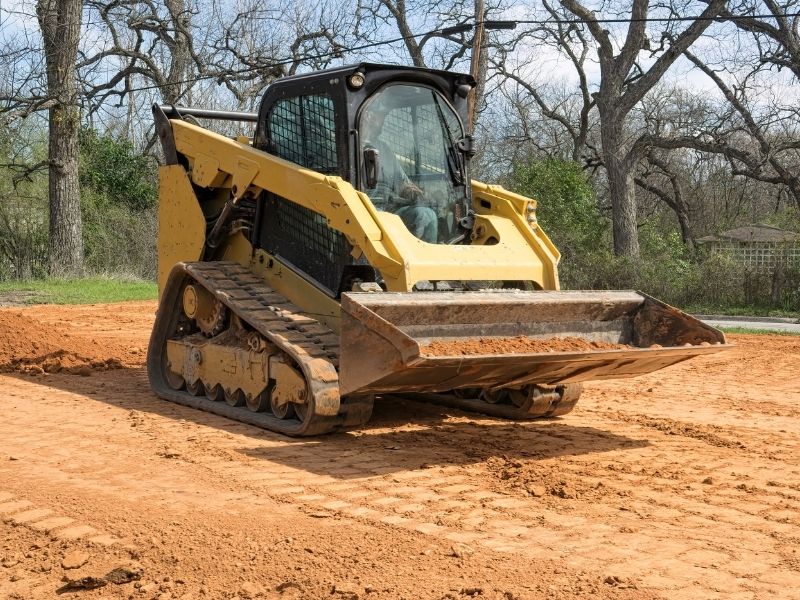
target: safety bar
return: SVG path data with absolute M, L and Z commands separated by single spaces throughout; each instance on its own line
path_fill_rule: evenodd
M 241 121 L 256 122 L 259 114 L 254 112 L 232 111 L 177 106 L 171 105 L 159 105 L 160 110 L 169 118 L 180 118 L 183 116 L 192 116 L 198 118 L 204 118 L 218 120 Z

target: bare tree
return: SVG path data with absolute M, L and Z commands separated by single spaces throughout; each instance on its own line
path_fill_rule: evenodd
M 103 25 L 106 39 L 101 50 L 91 53 L 82 50 L 77 66 L 82 78 L 84 94 L 89 104 L 90 114 L 107 103 L 117 101 L 120 105 L 131 93 L 143 81 L 156 87 L 163 102 L 177 104 L 184 100 L 196 71 L 193 66 L 203 60 L 194 49 L 192 23 L 193 13 L 189 10 L 186 0 L 165 0 L 164 5 L 144 0 L 121 0 L 114 2 L 95 0 L 85 0 L 87 11 Z M 116 66 L 110 77 L 97 76 L 111 64 Z
M 720 16 L 735 24 L 741 30 L 752 34 L 758 53 L 760 63 L 791 71 L 800 80 L 800 24 L 795 14 L 799 5 L 797 0 L 734 0 L 731 5 L 720 12 Z M 764 13 L 772 17 L 763 17 Z
M 391 16 L 394 20 L 399 32 L 402 37 L 410 58 L 414 66 L 421 67 L 427 66 L 423 53 L 423 48 L 427 42 L 433 36 L 426 36 L 418 41 L 414 36 L 410 23 L 410 11 L 419 8 L 407 6 L 406 0 L 377 0 L 377 6 L 373 7 L 366 5 L 362 8 L 369 10 L 377 18 L 381 8 L 385 9 Z
M 629 113 L 659 81 L 674 63 L 708 27 L 712 18 L 719 14 L 725 4 L 725 0 L 710 0 L 699 18 L 677 34 L 671 33 L 669 28 L 662 34 L 661 47 L 651 54 L 658 56 L 647 69 L 637 62 L 640 53 L 650 47 L 646 29 L 650 0 L 634 0 L 630 14 L 631 22 L 618 53 L 610 32 L 602 27 L 595 13 L 575 0 L 559 0 L 564 7 L 584 21 L 597 46 L 601 79 L 599 88 L 594 97 L 599 112 L 603 161 L 607 177 L 612 208 L 614 250 L 615 254 L 635 257 L 640 254 L 637 230 L 637 208 L 633 173 L 635 165 L 647 153 L 647 146 L 642 138 L 630 139 L 626 126 Z
M 686 57 L 715 84 L 724 98 L 716 110 L 707 112 L 706 119 L 691 123 L 691 127 L 680 134 L 661 135 L 657 132 L 648 136 L 646 143 L 664 149 L 690 148 L 700 152 L 720 155 L 728 161 L 732 177 L 741 176 L 761 182 L 784 187 L 798 209 L 800 209 L 800 130 L 795 123 L 796 111 L 793 106 L 787 107 L 765 102 L 759 95 L 755 80 L 761 68 L 757 65 L 740 75 L 738 83 L 725 81 L 734 75 L 716 70 L 692 53 L 686 50 Z
M 746 177 L 761 182 L 782 187 L 800 210 L 800 129 L 797 125 L 798 110 L 794 101 L 782 103 L 779 95 L 765 94 L 774 84 L 787 86 L 790 78 L 795 85 L 800 79 L 800 21 L 793 15 L 799 7 L 797 0 L 739 0 L 721 11 L 720 16 L 732 23 L 749 38 L 735 57 L 724 57 L 719 65 L 711 65 L 703 58 L 686 50 L 685 55 L 719 90 L 727 106 L 718 112 L 714 119 L 680 140 L 656 140 L 656 144 L 665 147 L 684 143 L 688 147 L 721 155 L 728 160 L 733 175 Z M 774 76 L 775 72 L 791 73 L 789 77 Z
M 240 6 L 240 11 L 229 20 L 222 14 L 214 23 L 219 34 L 208 41 L 212 52 L 203 73 L 212 74 L 240 102 L 254 101 L 268 83 L 277 78 L 296 74 L 301 68 L 324 69 L 343 57 L 345 47 L 359 38 L 354 33 L 357 19 L 348 5 L 327 1 L 289 3 L 283 12 L 277 14 L 259 0 L 249 0 Z
M 357 12 L 359 22 L 358 33 L 365 40 L 374 41 L 386 25 L 396 28 L 401 37 L 405 51 L 413 66 L 451 69 L 464 58 L 464 71 L 468 70 L 470 49 L 473 45 L 473 39 L 470 33 L 476 30 L 459 26 L 473 25 L 482 18 L 477 12 L 479 3 L 473 0 L 358 0 Z M 484 10 L 487 15 L 496 8 L 496 4 L 484 5 Z M 447 44 L 436 44 L 444 40 Z
M 539 147 L 540 151 L 590 165 L 596 160 L 595 152 L 587 146 L 590 130 L 590 114 L 596 105 L 591 93 L 586 69 L 592 47 L 581 24 L 564 22 L 564 14 L 544 0 L 543 4 L 547 15 L 553 19 L 553 23 L 539 25 L 518 35 L 494 54 L 493 66 L 507 83 L 512 83 L 515 89 L 509 90 L 508 84 L 500 88 L 522 119 L 529 121 L 536 119 L 550 122 L 550 126 L 561 132 L 550 137 L 554 143 L 549 147 Z M 541 52 L 543 48 L 551 48 L 565 56 L 573 68 L 577 79 L 577 89 L 567 91 L 559 88 L 559 82 L 553 82 L 551 73 L 546 82 L 537 81 L 527 70 L 528 62 L 510 56 L 522 45 L 522 53 Z M 531 135 L 524 141 L 535 141 Z
M 639 176 L 635 177 L 635 183 L 642 189 L 652 194 L 671 209 L 677 218 L 683 243 L 691 249 L 695 247 L 694 237 L 692 233 L 689 214 L 689 208 L 684 189 L 684 184 L 679 172 L 669 161 L 669 157 L 660 155 L 655 151 L 651 151 L 647 158 L 647 166 Z
M 359 35 L 365 40 L 374 40 L 382 28 L 388 24 L 394 25 L 400 35 L 407 55 L 413 65 L 419 67 L 441 68 L 447 70 L 458 68 L 466 72 L 471 71 L 477 80 L 471 101 L 475 109 L 471 115 L 472 123 L 467 124 L 468 130 L 474 130 L 482 110 L 489 73 L 490 51 L 497 47 L 497 41 L 492 39 L 489 31 L 484 32 L 477 24 L 503 8 L 503 0 L 491 2 L 483 0 L 359 0 L 357 12 L 359 19 Z M 478 58 L 475 65 L 470 66 L 472 53 L 478 51 Z
M 50 222 L 49 257 L 51 274 L 70 275 L 80 274 L 83 269 L 83 254 L 82 225 L 78 176 L 78 134 L 80 123 L 76 63 L 81 28 L 82 6 L 81 0 L 37 0 L 37 15 L 42 34 L 47 74 L 47 96 L 51 103 L 49 110 L 49 188 Z

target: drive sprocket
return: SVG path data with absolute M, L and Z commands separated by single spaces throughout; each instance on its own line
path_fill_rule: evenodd
M 228 310 L 226 306 L 200 285 L 187 285 L 183 293 L 183 306 L 185 315 L 194 320 L 199 330 L 207 337 L 213 337 L 225 330 L 228 318 Z

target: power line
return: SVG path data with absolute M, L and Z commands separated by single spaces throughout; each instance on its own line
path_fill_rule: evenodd
M 519 25 L 544 25 L 585 24 L 592 22 L 603 24 L 710 21 L 775 19 L 780 18 L 800 18 L 800 12 L 776 15 L 765 14 L 730 16 L 684 16 L 629 18 L 598 18 L 590 20 L 579 18 L 559 18 L 513 20 L 486 20 L 433 29 L 425 32 L 381 40 L 351 47 L 340 47 L 330 51 L 312 55 L 295 56 L 286 58 L 260 66 L 255 66 L 213 75 L 209 74 L 166 84 L 156 84 L 129 89 L 128 93 L 162 88 L 168 85 L 179 85 L 217 79 L 221 85 L 226 75 L 242 75 L 307 61 L 341 56 L 346 54 L 393 44 L 413 39 L 437 35 L 446 37 L 471 31 L 479 24 L 483 24 L 485 29 L 496 30 L 513 30 Z
M 704 16 L 700 15 L 694 16 L 651 17 L 637 18 L 598 18 L 591 21 L 601 24 L 628 23 L 671 22 L 706 21 L 715 21 L 722 22 L 730 20 L 752 20 L 786 18 L 793 18 L 800 17 L 800 12 L 796 13 L 787 13 L 778 15 L 770 14 L 718 16 Z M 528 20 L 506 21 L 502 23 L 530 24 L 588 24 L 590 21 L 585 19 L 551 19 L 541 20 Z

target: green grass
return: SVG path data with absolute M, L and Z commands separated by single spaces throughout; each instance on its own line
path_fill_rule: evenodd
M 789 331 L 778 331 L 754 328 L 736 327 L 720 327 L 719 329 L 725 333 L 740 334 L 778 335 L 781 336 L 800 336 L 800 333 Z
M 104 277 L 89 277 L 77 279 L 53 279 L 5 282 L 0 282 L 0 304 L 79 304 L 106 303 L 139 300 L 153 300 L 157 298 L 157 287 L 155 282 Z

